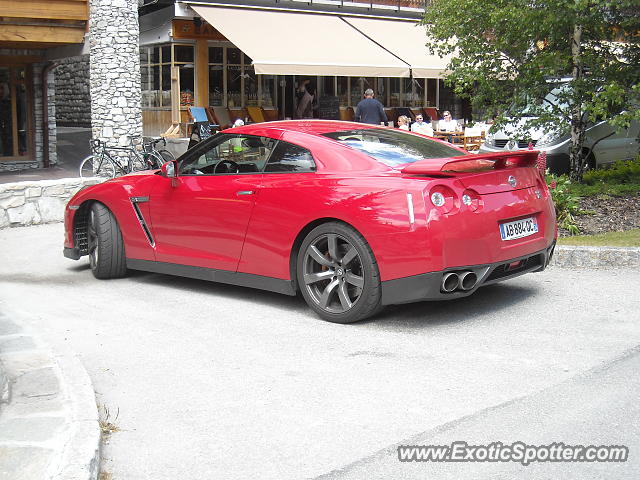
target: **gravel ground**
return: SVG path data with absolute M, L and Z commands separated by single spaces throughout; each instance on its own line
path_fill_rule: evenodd
M 613 197 L 605 195 L 601 195 L 589 197 L 584 197 L 580 199 L 580 206 L 582 209 L 590 212 L 590 214 L 576 216 L 576 223 L 580 229 L 581 234 L 589 235 L 603 233 L 613 231 L 624 231 L 640 228 L 640 193 L 635 193 L 620 197 Z M 565 231 L 560 234 L 566 236 L 568 232 Z

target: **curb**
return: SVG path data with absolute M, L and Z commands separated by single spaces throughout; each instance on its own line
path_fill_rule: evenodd
M 624 267 L 640 267 L 640 247 L 605 247 L 583 246 L 556 246 L 550 266 L 554 266 L 562 268 L 601 268 Z
M 4 370 L 8 381 L 8 402 L 0 406 L 0 479 L 14 480 L 23 479 L 96 480 L 99 472 L 99 451 L 101 438 L 98 413 L 93 387 L 86 371 L 76 356 L 64 351 L 54 352 L 22 324 L 19 316 L 14 313 L 10 315 L 0 313 L 0 370 Z

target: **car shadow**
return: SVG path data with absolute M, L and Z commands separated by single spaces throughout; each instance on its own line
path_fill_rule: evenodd
M 536 287 L 500 283 L 481 288 L 468 297 L 452 300 L 423 302 L 388 306 L 380 314 L 358 323 L 357 325 L 368 328 L 373 328 L 401 330 L 411 330 L 441 326 L 453 325 L 471 321 L 476 318 L 489 314 L 512 308 L 537 294 L 538 290 Z
M 447 301 L 434 301 L 388 306 L 378 315 L 352 325 L 365 328 L 378 328 L 386 330 L 414 330 L 418 328 L 430 328 L 467 322 L 480 316 L 511 308 L 527 300 L 538 293 L 538 289 L 534 287 L 501 283 L 481 288 L 468 297 Z M 301 295 L 291 296 L 250 288 L 182 277 L 131 270 L 128 277 L 131 281 L 168 287 L 182 291 L 216 295 L 231 299 L 249 299 L 260 304 L 292 310 L 310 318 L 320 320 L 308 307 Z
M 253 288 L 233 285 L 210 281 L 134 270 L 129 270 L 127 278 L 134 282 L 165 286 L 182 291 L 193 292 L 207 294 L 213 294 L 230 299 L 247 299 L 267 305 L 276 307 L 280 306 L 287 308 L 299 310 L 303 312 L 307 312 L 308 308 L 301 296 L 291 296 Z

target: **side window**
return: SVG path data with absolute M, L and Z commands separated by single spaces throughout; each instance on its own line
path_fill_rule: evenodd
M 282 141 L 280 141 L 270 157 L 265 169 L 265 173 L 288 172 L 312 172 L 316 171 L 316 166 L 311 153 L 307 150 L 301 147 Z
M 275 139 L 264 137 L 248 135 L 223 135 L 218 141 L 213 143 L 209 150 L 200 155 L 182 163 L 180 169 L 180 175 L 208 175 L 260 173 L 276 143 Z

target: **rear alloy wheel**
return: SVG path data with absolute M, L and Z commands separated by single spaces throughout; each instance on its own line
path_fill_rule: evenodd
M 103 205 L 99 203 L 94 203 L 89 210 L 89 216 L 87 228 L 88 252 L 91 270 L 95 278 L 104 279 L 123 277 L 127 273 L 124 245 L 120 229 L 113 214 Z
M 335 222 L 319 225 L 307 235 L 300 248 L 297 263 L 297 278 L 302 294 L 308 305 L 324 319 L 336 323 L 350 323 L 365 319 L 380 310 L 381 290 L 380 276 L 375 258 L 368 244 L 362 235 L 349 226 Z

